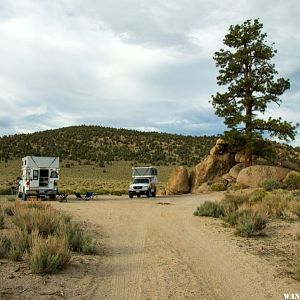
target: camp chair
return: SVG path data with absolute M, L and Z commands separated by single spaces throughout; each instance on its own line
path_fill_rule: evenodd
M 57 193 L 57 194 L 56 198 L 60 201 L 58 202 L 63 202 L 63 201 L 67 202 L 67 200 L 68 194 L 64 193 Z
M 87 192 L 85 196 L 82 198 L 85 200 L 89 200 L 93 198 L 94 193 L 92 192 Z
M 76 199 L 78 199 L 82 200 L 83 199 L 81 195 L 79 194 L 81 193 L 76 192 L 74 193 L 76 197 Z

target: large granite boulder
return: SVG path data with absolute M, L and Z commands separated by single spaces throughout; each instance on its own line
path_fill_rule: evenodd
M 191 173 L 190 178 L 190 188 L 192 193 L 196 193 L 200 192 L 199 189 L 201 185 L 205 182 L 209 181 L 213 181 L 218 178 L 222 177 L 223 174 L 227 173 L 231 169 L 235 162 L 234 154 L 228 152 L 223 154 L 217 155 L 210 155 L 204 160 L 194 167 Z
M 252 187 L 259 187 L 266 179 L 270 179 L 278 181 L 282 181 L 291 170 L 289 169 L 280 167 L 263 165 L 257 165 L 253 166 L 247 167 L 240 171 L 237 177 L 237 183 L 247 186 Z
M 172 195 L 188 193 L 190 191 L 189 182 L 189 176 L 188 171 L 185 167 L 181 166 L 180 167 L 176 167 L 171 173 L 168 179 L 166 191 L 168 195 Z
M 231 177 L 236 179 L 238 176 L 238 175 L 243 168 L 245 168 L 245 164 L 243 163 L 239 163 L 235 165 L 229 170 L 229 174 Z

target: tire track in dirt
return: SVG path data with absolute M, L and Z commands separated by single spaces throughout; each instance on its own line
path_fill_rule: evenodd
M 279 279 L 271 265 L 264 264 L 260 258 L 241 251 L 238 247 L 230 241 L 230 236 L 218 231 L 212 226 L 205 223 L 210 221 L 194 217 L 193 212 L 200 203 L 205 200 L 220 198 L 221 193 L 205 195 L 190 195 L 182 197 L 164 197 L 164 202 L 168 201 L 171 205 L 158 205 L 158 200 L 140 199 L 129 200 L 125 198 L 99 200 L 91 201 L 83 205 L 78 203 L 55 204 L 55 206 L 76 214 L 78 218 L 101 226 L 105 237 L 102 242 L 106 254 L 97 261 L 91 276 L 84 279 L 85 287 L 81 299 L 193 299 L 281 299 L 283 291 L 296 291 L 297 284 L 292 282 L 286 283 Z

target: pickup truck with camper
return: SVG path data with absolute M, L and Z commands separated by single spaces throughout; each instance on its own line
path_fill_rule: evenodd
M 133 167 L 132 170 L 132 178 L 133 180 L 129 187 L 128 194 L 131 199 L 134 196 L 140 197 L 141 195 L 145 195 L 148 197 L 156 197 L 157 182 L 157 168 L 152 166 L 148 167 Z
M 24 200 L 26 200 L 28 196 L 34 196 L 39 197 L 45 199 L 55 199 L 57 192 L 57 185 L 59 178 L 59 157 L 47 157 L 31 156 L 27 156 L 22 159 L 22 175 L 19 179 L 18 185 L 18 196 Z

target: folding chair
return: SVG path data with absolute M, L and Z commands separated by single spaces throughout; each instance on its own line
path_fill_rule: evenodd
M 76 192 L 74 193 L 76 197 L 76 199 L 82 200 L 83 199 L 81 195 L 79 194 L 81 193 Z
M 94 193 L 92 192 L 87 192 L 85 196 L 82 198 L 85 200 L 89 200 L 93 198 Z

